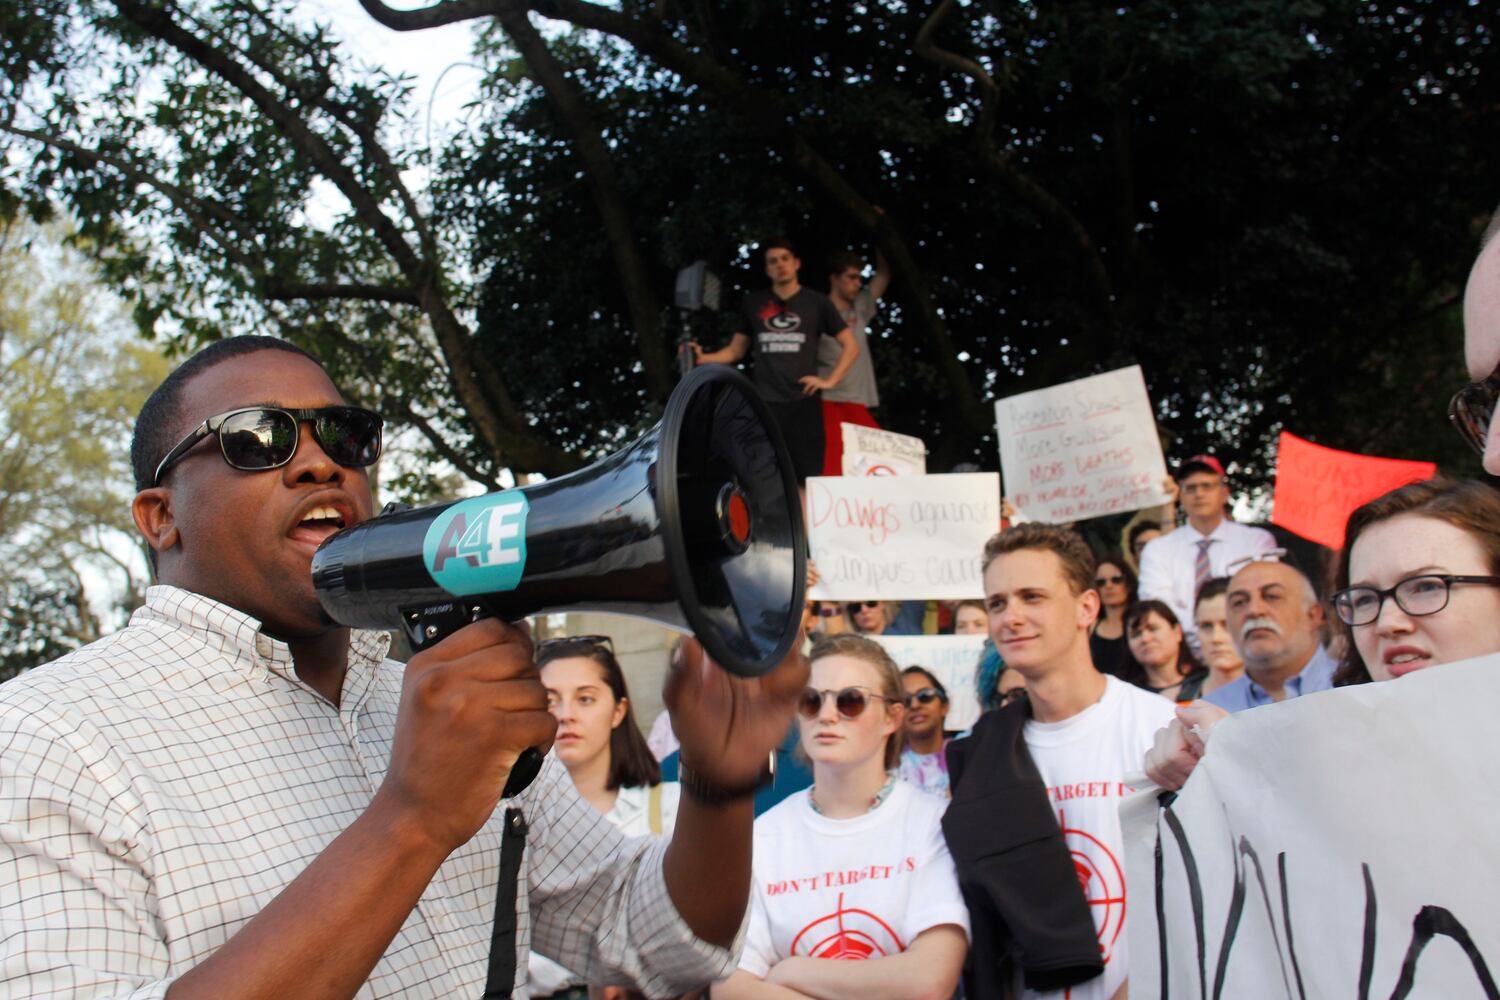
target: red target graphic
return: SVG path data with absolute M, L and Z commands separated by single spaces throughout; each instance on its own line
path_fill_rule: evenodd
M 1059 810 L 1059 821 L 1071 854 L 1084 896 L 1095 919 L 1101 955 L 1105 963 L 1109 962 L 1114 947 L 1124 927 L 1126 910 L 1125 879 L 1122 866 L 1104 843 L 1087 832 L 1067 827 L 1063 811 Z
M 825 959 L 859 960 L 884 957 L 902 952 L 905 947 L 898 934 L 879 917 L 867 910 L 843 907 L 844 895 L 840 892 L 835 912 L 815 920 L 802 929 L 792 941 L 790 954 Z

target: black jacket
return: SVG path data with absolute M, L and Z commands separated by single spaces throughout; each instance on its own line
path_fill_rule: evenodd
M 972 945 L 964 972 L 968 1000 L 1008 997 L 1014 980 L 1013 963 L 1019 963 L 1026 987 L 1039 990 L 1059 989 L 1086 981 L 1104 971 L 1096 930 L 1073 863 L 1039 773 L 1023 739 L 1024 724 L 1030 716 L 1030 705 L 1023 699 L 981 717 L 969 737 L 950 742 L 946 753 L 953 799 L 941 823 L 971 917 Z

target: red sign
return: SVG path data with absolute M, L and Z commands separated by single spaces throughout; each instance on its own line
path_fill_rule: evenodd
M 1431 478 L 1437 473 L 1435 463 L 1379 458 L 1340 451 L 1313 444 L 1283 431 L 1279 438 L 1272 522 L 1312 541 L 1334 549 L 1342 548 L 1347 517 L 1362 504 L 1402 485 Z

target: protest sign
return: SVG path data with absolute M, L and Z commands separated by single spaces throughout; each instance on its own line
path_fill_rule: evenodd
M 821 579 L 809 592 L 809 598 L 838 600 L 976 598 L 983 596 L 979 562 L 984 544 L 999 527 L 998 477 L 993 473 L 886 477 L 811 477 L 806 481 L 809 545 Z
M 1227 997 L 1494 998 L 1500 959 L 1500 911 L 1491 897 L 1500 880 L 1500 856 L 1490 839 L 1500 808 L 1500 783 L 1493 743 L 1494 707 L 1500 697 L 1500 656 L 1423 670 L 1396 680 L 1318 693 L 1231 716 L 1212 729 L 1206 754 L 1176 799 L 1142 790 L 1120 808 L 1126 843 L 1131 997 Z
M 1364 503 L 1402 485 L 1432 478 L 1436 473 L 1435 463 L 1379 458 L 1330 449 L 1282 432 L 1279 439 L 1272 522 L 1308 539 L 1334 549 L 1342 548 L 1347 516 Z
M 904 636 L 870 636 L 882 645 L 899 667 L 920 666 L 932 673 L 946 688 L 949 698 L 949 710 L 944 724 L 947 730 L 967 730 L 978 720 L 980 709 L 975 682 L 978 663 L 986 637 L 982 635 Z
M 846 476 L 903 475 L 920 475 L 926 472 L 926 449 L 922 439 L 853 423 L 842 423 L 842 474 Z
M 1154 419 L 1139 365 L 1001 399 L 995 404 L 1005 494 L 1025 518 L 1051 523 L 1063 523 L 1159 505 L 1170 499 L 1163 489 L 1167 474 Z

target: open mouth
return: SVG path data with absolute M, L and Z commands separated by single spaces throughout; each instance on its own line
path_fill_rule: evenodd
M 330 536 L 343 529 L 347 524 L 345 516 L 335 507 L 328 505 L 320 505 L 309 510 L 291 531 L 290 536 L 295 540 L 319 545 Z

